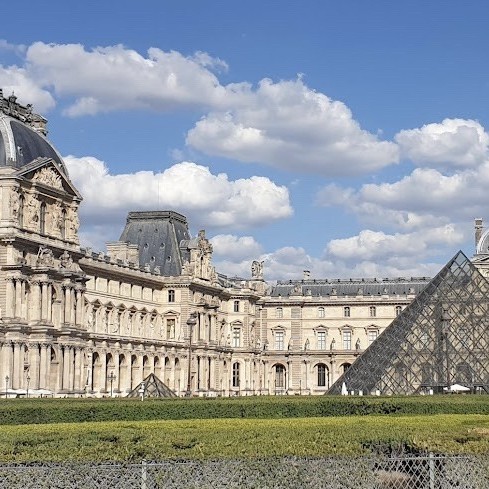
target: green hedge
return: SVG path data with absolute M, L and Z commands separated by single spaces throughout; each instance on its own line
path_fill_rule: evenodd
M 10 400 L 0 399 L 0 425 L 33 424 L 102 421 L 131 421 L 232 418 L 292 418 L 367 415 L 422 415 L 445 414 L 489 414 L 489 396 L 448 395 L 444 396 L 382 397 L 352 397 L 332 396 L 290 397 L 286 396 L 268 397 L 249 397 L 204 399 L 200 398 L 186 399 L 147 399 L 142 402 L 136 399 L 23 399 Z

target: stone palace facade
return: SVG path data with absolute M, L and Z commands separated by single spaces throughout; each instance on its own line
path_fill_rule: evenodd
M 203 231 L 191 238 L 186 218 L 174 211 L 130 212 L 119 242 L 107 243 L 107 254 L 80 247 L 78 210 L 82 198 L 70 180 L 62 158 L 46 138 L 46 119 L 0 92 L 0 392 L 51 392 L 56 396 L 125 396 L 152 372 L 178 395 L 215 395 L 322 394 L 377 337 L 428 282 L 427 278 L 391 279 L 312 280 L 306 271 L 302 280 L 281 282 L 271 286 L 264 281 L 263 262 L 253 261 L 249 278 L 228 278 L 216 272 L 212 263 L 212 247 Z

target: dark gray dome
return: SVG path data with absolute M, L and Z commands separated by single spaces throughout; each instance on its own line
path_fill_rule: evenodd
M 39 158 L 49 158 L 55 161 L 67 175 L 66 168 L 58 152 L 45 137 L 46 131 L 46 119 L 39 115 L 32 112 L 32 106 L 23 106 L 17 102 L 14 95 L 4 99 L 2 90 L 0 90 L 0 167 L 8 166 L 16 168 L 21 168 Z

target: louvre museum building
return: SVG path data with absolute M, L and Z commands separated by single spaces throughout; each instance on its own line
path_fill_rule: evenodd
M 203 230 L 191 237 L 186 217 L 175 211 L 130 212 L 118 242 L 107 243 L 107 252 L 95 252 L 79 243 L 79 207 L 82 197 L 72 183 L 62 158 L 46 138 L 46 119 L 0 92 L 0 393 L 51 393 L 55 396 L 127 396 L 153 373 L 171 395 L 219 396 L 250 395 L 315 395 L 344 390 L 358 392 L 407 393 L 440 392 L 456 383 L 473 390 L 487 391 L 489 383 L 488 338 L 489 285 L 484 277 L 489 257 L 489 239 L 477 220 L 476 233 L 479 251 L 471 261 L 459 252 L 434 279 L 419 278 L 312 280 L 306 271 L 298 280 L 267 284 L 262 261 L 253 261 L 248 278 L 228 278 L 215 270 L 212 260 L 212 247 Z

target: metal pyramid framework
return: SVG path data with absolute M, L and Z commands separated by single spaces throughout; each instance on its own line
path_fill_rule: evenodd
M 467 387 L 473 392 L 489 391 L 489 283 L 460 250 L 416 298 L 384 331 L 332 386 L 327 393 L 339 395 L 344 390 L 366 393 L 403 394 L 440 393 L 450 391 L 457 384 Z
M 143 391 L 144 393 L 144 397 L 177 397 L 174 391 L 164 384 L 158 377 L 153 374 L 150 374 L 139 384 L 131 391 L 128 393 L 127 397 L 141 397 Z

